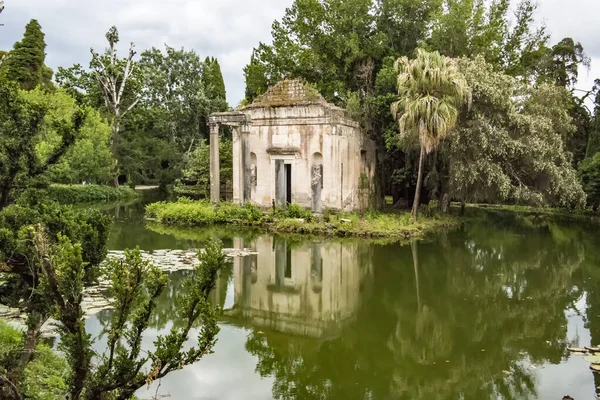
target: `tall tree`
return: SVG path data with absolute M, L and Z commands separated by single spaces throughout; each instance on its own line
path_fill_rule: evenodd
M 6 75 L 8 79 L 18 82 L 21 88 L 25 90 L 31 90 L 45 82 L 50 83 L 52 76 L 52 70 L 45 66 L 45 49 L 46 45 L 41 27 L 37 20 L 33 19 L 26 25 L 24 36 L 21 41 L 17 42 L 10 53 L 10 57 L 6 60 Z
M 111 143 L 115 166 L 113 185 L 119 187 L 119 143 L 122 120 L 136 105 L 140 99 L 138 94 L 130 90 L 126 92 L 126 88 L 135 83 L 137 70 L 137 66 L 133 58 L 136 54 L 134 43 L 130 44 L 128 55 L 126 59 L 118 59 L 116 47 L 119 41 L 118 29 L 113 25 L 105 36 L 109 45 L 105 53 L 101 55 L 91 49 L 92 57 L 90 65 L 94 76 L 100 86 L 105 106 L 111 117 L 112 130 L 111 137 Z
M 460 59 L 461 69 L 473 91 L 473 106 L 461 121 L 459 128 L 452 134 L 447 151 L 451 196 L 464 202 L 507 202 L 521 204 L 574 208 L 585 205 L 585 195 L 578 180 L 571 161 L 571 156 L 565 147 L 565 141 L 573 134 L 575 127 L 569 113 L 571 95 L 567 89 L 552 85 L 522 87 L 517 79 L 498 71 L 480 56 L 474 60 Z
M 220 65 L 217 59 L 212 57 L 206 57 L 203 66 L 203 70 L 202 79 L 207 97 L 211 99 L 219 99 L 226 100 L 226 89 Z
M 144 78 L 144 95 L 142 101 L 142 106 L 152 108 L 157 113 L 162 115 L 163 124 L 168 132 L 166 137 L 179 148 L 182 153 L 189 152 L 198 138 L 208 137 L 208 117 L 212 112 L 228 110 L 225 98 L 225 88 L 220 69 L 216 60 L 203 63 L 198 55 L 193 51 L 179 50 L 166 46 L 164 52 L 155 47 L 142 53 L 140 63 Z
M 461 107 L 470 103 L 470 91 L 466 81 L 455 61 L 436 52 L 432 53 L 419 49 L 414 60 L 410 60 L 406 57 L 399 58 L 394 66 L 398 75 L 397 86 L 399 99 L 392 106 L 392 113 L 398 120 L 401 135 L 407 136 L 413 134 L 418 135 L 420 146 L 420 153 L 417 184 L 412 213 L 416 222 L 423 179 L 423 163 L 425 155 L 437 147 L 440 142 L 455 128 Z

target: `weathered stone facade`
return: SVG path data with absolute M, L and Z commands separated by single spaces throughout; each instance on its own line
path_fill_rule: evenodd
M 373 196 L 376 159 L 376 148 L 374 143 L 363 135 L 357 122 L 349 118 L 345 110 L 328 103 L 311 87 L 299 80 L 285 80 L 271 88 L 250 105 L 238 112 L 220 113 L 210 116 L 211 134 L 211 182 L 219 182 L 218 161 L 219 125 L 233 126 L 233 199 L 238 205 L 248 201 L 263 207 L 275 206 L 284 207 L 289 203 L 295 203 L 320 213 L 324 208 L 349 210 L 364 209 L 368 207 Z M 211 185 L 211 200 L 219 202 L 219 183 Z

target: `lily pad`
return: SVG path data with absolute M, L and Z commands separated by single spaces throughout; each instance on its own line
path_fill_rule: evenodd
M 585 346 L 585 347 L 588 351 L 596 353 L 596 352 L 600 352 L 600 347 L 594 346 Z
M 570 347 L 566 349 L 569 350 L 567 351 L 573 352 L 584 353 L 588 351 L 584 348 L 576 347 Z
M 590 369 L 594 371 L 595 372 L 600 372 L 600 365 L 595 364 L 591 364 L 593 365 L 590 365 Z
M 600 364 L 600 356 L 595 355 L 593 356 L 588 356 L 584 357 L 584 360 L 589 362 L 593 364 Z

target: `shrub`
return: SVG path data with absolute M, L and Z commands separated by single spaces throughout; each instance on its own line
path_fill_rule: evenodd
M 21 388 L 24 398 L 36 400 L 52 400 L 64 398 L 67 388 L 66 380 L 68 376 L 68 365 L 65 359 L 56 353 L 47 344 L 37 344 L 35 358 L 30 362 L 25 370 Z M 3 366 L 15 359 L 16 356 L 15 352 L 20 350 L 23 345 L 23 336 L 21 332 L 0 319 L 0 373 L 4 373 Z

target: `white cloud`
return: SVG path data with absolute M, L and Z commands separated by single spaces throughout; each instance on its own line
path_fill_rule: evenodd
M 230 104 L 235 105 L 244 97 L 243 68 L 249 60 L 252 49 L 261 41 L 269 43 L 272 20 L 281 18 L 293 0 L 88 0 L 5 0 L 6 8 L 0 19 L 6 25 L 0 28 L 0 49 L 8 49 L 22 36 L 25 24 L 32 18 L 37 18 L 46 34 L 47 50 L 47 64 L 54 68 L 79 63 L 85 65 L 89 62 L 89 47 L 101 49 L 105 46 L 104 34 L 111 25 L 118 25 L 124 51 L 130 41 L 135 42 L 138 49 L 145 49 L 152 46 L 161 47 L 166 43 L 177 48 L 193 49 L 202 57 L 213 56 L 218 58 L 224 74 Z M 564 37 L 569 36 L 582 43 L 587 53 L 594 59 L 591 72 L 582 71 L 579 87 L 589 89 L 595 78 L 600 76 L 600 25 L 594 20 L 600 13 L 600 0 L 539 0 L 540 6 L 538 16 L 545 21 L 552 36 L 552 42 L 557 42 Z

